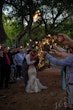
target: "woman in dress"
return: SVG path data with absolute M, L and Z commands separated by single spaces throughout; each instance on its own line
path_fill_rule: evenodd
M 37 73 L 35 65 L 36 59 L 35 61 L 36 56 L 34 56 L 34 51 L 32 50 L 31 49 L 29 53 L 26 57 L 26 60 L 28 65 L 29 65 L 28 71 L 28 75 L 29 79 L 25 90 L 26 90 L 27 93 L 35 93 L 39 92 L 43 89 L 47 89 L 47 87 L 42 85 L 37 77 Z

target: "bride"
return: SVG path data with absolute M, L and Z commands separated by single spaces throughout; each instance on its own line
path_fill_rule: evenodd
M 37 73 L 35 65 L 35 61 L 36 63 L 35 58 L 37 56 L 34 56 L 34 51 L 32 50 L 31 49 L 29 53 L 26 57 L 26 60 L 28 65 L 29 65 L 28 71 L 28 75 L 29 79 L 25 90 L 27 93 L 35 93 L 39 92 L 43 89 L 47 89 L 47 87 L 42 85 L 37 77 Z

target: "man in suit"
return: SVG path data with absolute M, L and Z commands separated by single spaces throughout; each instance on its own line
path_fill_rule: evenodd
M 24 78 L 25 88 L 26 88 L 28 80 L 28 67 L 29 67 L 27 63 L 26 57 L 29 53 L 29 51 L 25 50 L 23 63 L 22 66 L 22 74 Z

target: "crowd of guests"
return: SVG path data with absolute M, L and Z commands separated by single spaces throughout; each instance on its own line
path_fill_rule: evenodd
M 9 83 L 13 83 L 21 78 L 23 78 L 24 74 L 23 76 L 22 67 L 23 61 L 27 52 L 28 52 L 28 49 L 24 48 L 19 48 L 13 47 L 12 49 L 8 49 L 8 47 L 2 47 L 0 50 L 0 89 L 7 88 L 9 88 L 8 84 L 9 86 Z M 37 51 L 34 51 L 34 55 L 35 53 Z
M 8 88 L 8 84 L 10 80 L 13 80 L 14 76 L 14 72 L 17 65 L 15 63 L 18 63 L 16 61 L 14 62 L 14 56 L 16 56 L 19 52 L 20 51 L 15 48 L 13 48 L 10 52 L 7 47 L 2 47 L 2 49 L 0 51 L 0 89 L 7 88 Z

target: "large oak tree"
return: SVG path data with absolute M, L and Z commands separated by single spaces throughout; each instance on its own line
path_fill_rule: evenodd
M 53 31 L 59 24 L 72 15 L 72 12 L 71 14 L 73 7 L 72 9 L 73 5 L 73 1 L 71 0 L 67 1 L 69 0 L 4 0 L 6 1 L 2 0 L 0 4 L 1 5 L 0 7 L 1 9 L 0 14 L 1 12 L 0 16 L 2 16 L 2 10 L 4 2 L 7 7 L 7 5 L 12 6 L 13 10 L 12 11 L 9 15 L 11 17 L 15 16 L 16 18 L 17 16 L 17 20 L 22 26 L 20 33 L 18 33 L 17 37 L 19 41 L 26 32 L 28 34 L 28 38 L 31 38 L 31 33 L 33 29 L 32 28 L 33 19 L 32 17 L 35 12 L 35 11 L 39 9 L 41 12 L 41 16 L 39 17 L 38 24 L 39 22 L 38 26 L 37 26 L 38 28 L 39 24 L 42 24 L 43 22 L 45 29 L 45 33 L 47 33 L 51 31 L 49 30 Z M 27 25 L 28 26 L 25 26 L 24 21 L 26 21 Z M 2 17 L 0 17 L 1 18 L 0 22 L 2 25 Z M 1 24 L 1 29 L 3 28 Z M 2 30 L 3 34 L 5 33 Z M 49 29 L 48 27 L 49 25 Z

